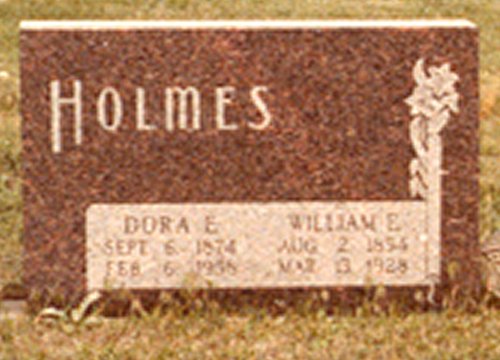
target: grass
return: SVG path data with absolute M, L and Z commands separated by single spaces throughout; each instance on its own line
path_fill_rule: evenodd
M 212 307 L 204 310 L 183 312 L 174 306 L 165 312 L 104 322 L 93 326 L 58 323 L 51 327 L 37 323 L 28 316 L 13 320 L 0 320 L 0 359 L 97 359 L 216 358 L 314 358 L 319 359 L 342 358 L 486 358 L 500 358 L 498 335 L 500 328 L 500 311 L 485 306 L 472 314 L 450 309 L 437 313 L 375 313 L 371 311 L 337 317 L 325 315 L 321 310 L 298 312 L 290 310 L 278 316 L 253 308 L 231 313 Z M 18 40 L 18 22 L 22 19 L 118 19 L 307 18 L 328 19 L 345 18 L 467 18 L 477 23 L 481 30 L 481 241 L 500 228 L 500 76 L 500 0 L 381 0 L 363 1 L 341 0 L 221 0 L 205 1 L 183 0 L 118 0 L 114 1 L 82 0 L 0 0 L 0 289 L 4 284 L 19 282 L 21 251 L 20 136 L 18 108 L 19 99 Z
M 179 359 L 356 359 L 361 358 L 384 359 L 499 359 L 500 347 L 498 343 L 500 313 L 486 311 L 479 314 L 465 316 L 451 312 L 441 313 L 410 314 L 406 317 L 389 315 L 370 315 L 331 317 L 319 312 L 304 314 L 289 313 L 272 317 L 262 313 L 215 315 L 205 312 L 180 316 L 174 311 L 147 318 L 133 317 L 111 320 L 90 326 L 72 327 L 62 324 L 49 327 L 35 323 L 29 319 L 4 321 L 0 330 L 0 357 L 4 359 Z

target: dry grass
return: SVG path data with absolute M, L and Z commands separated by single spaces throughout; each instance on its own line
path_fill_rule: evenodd
M 377 314 L 372 311 L 359 311 L 355 314 L 339 316 L 328 316 L 321 310 L 300 312 L 289 311 L 281 315 L 271 316 L 263 311 L 256 310 L 227 313 L 216 307 L 204 307 L 200 310 L 193 306 L 189 312 L 180 314 L 176 306 L 167 311 L 111 320 L 107 319 L 90 325 L 74 325 L 67 322 L 60 322 L 49 326 L 38 323 L 28 317 L 0 322 L 0 358 L 5 359 L 240 359 L 356 359 L 360 358 L 381 359 L 498 359 L 500 355 L 500 346 L 497 335 L 500 322 L 500 312 L 484 308 L 474 315 L 450 310 L 438 313 Z

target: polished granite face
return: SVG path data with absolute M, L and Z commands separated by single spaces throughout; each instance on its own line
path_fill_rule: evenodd
M 190 285 L 228 289 L 350 288 L 376 283 L 400 288 L 436 285 L 445 289 L 456 284 L 473 292 L 479 288 L 478 256 L 478 30 L 468 23 L 395 23 L 386 25 L 318 23 L 315 28 L 306 22 L 261 27 L 241 23 L 237 26 L 183 26 L 155 23 L 86 26 L 25 23 L 21 33 L 21 47 L 25 281 L 31 291 L 77 298 L 90 289 L 172 289 Z M 456 267 L 459 273 L 450 278 L 447 270 Z

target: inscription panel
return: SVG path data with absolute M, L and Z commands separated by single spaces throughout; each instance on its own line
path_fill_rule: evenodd
M 403 201 L 399 202 L 312 202 L 130 205 L 92 205 L 87 212 L 87 280 L 89 289 L 122 288 L 177 288 L 187 286 L 225 288 L 254 287 L 358 286 L 382 283 L 392 285 L 418 285 L 429 283 L 429 272 L 439 266 L 439 255 L 436 244 L 430 244 L 426 236 L 425 205 L 424 201 Z

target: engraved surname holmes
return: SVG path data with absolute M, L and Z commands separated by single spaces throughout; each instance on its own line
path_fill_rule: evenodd
M 134 94 L 135 102 L 135 127 L 137 131 L 144 132 L 163 130 L 168 132 L 181 131 L 195 132 L 210 129 L 215 129 L 221 132 L 248 129 L 252 131 L 264 131 L 273 123 L 273 117 L 266 99 L 266 94 L 270 91 L 268 86 L 256 85 L 248 89 L 239 89 L 233 86 L 219 86 L 214 88 L 212 94 L 205 93 L 193 86 L 182 87 L 176 86 L 165 87 L 163 98 L 155 99 L 163 104 L 164 119 L 162 124 L 150 122 L 147 109 L 147 90 L 142 87 L 137 87 Z M 85 92 L 84 82 L 80 80 L 73 80 L 71 86 L 67 85 L 68 81 L 55 80 L 50 82 L 51 136 L 51 148 L 53 153 L 59 153 L 63 152 L 62 121 L 71 121 L 71 117 L 67 117 L 63 120 L 63 107 L 72 107 L 72 117 L 74 133 L 73 145 L 80 146 L 84 143 L 83 120 L 84 107 L 96 108 L 95 120 L 101 129 L 110 133 L 117 133 L 129 114 L 125 113 L 124 95 L 120 93 L 119 89 L 109 86 L 104 86 L 97 97 L 96 104 L 84 104 Z M 228 108 L 236 105 L 236 93 L 244 93 L 255 109 L 257 114 L 255 118 L 246 119 L 240 124 L 230 121 L 226 115 Z M 212 96 L 215 102 L 211 105 L 215 110 L 214 118 L 208 119 L 202 111 L 203 103 Z M 63 82 L 68 88 L 69 95 L 62 95 Z

